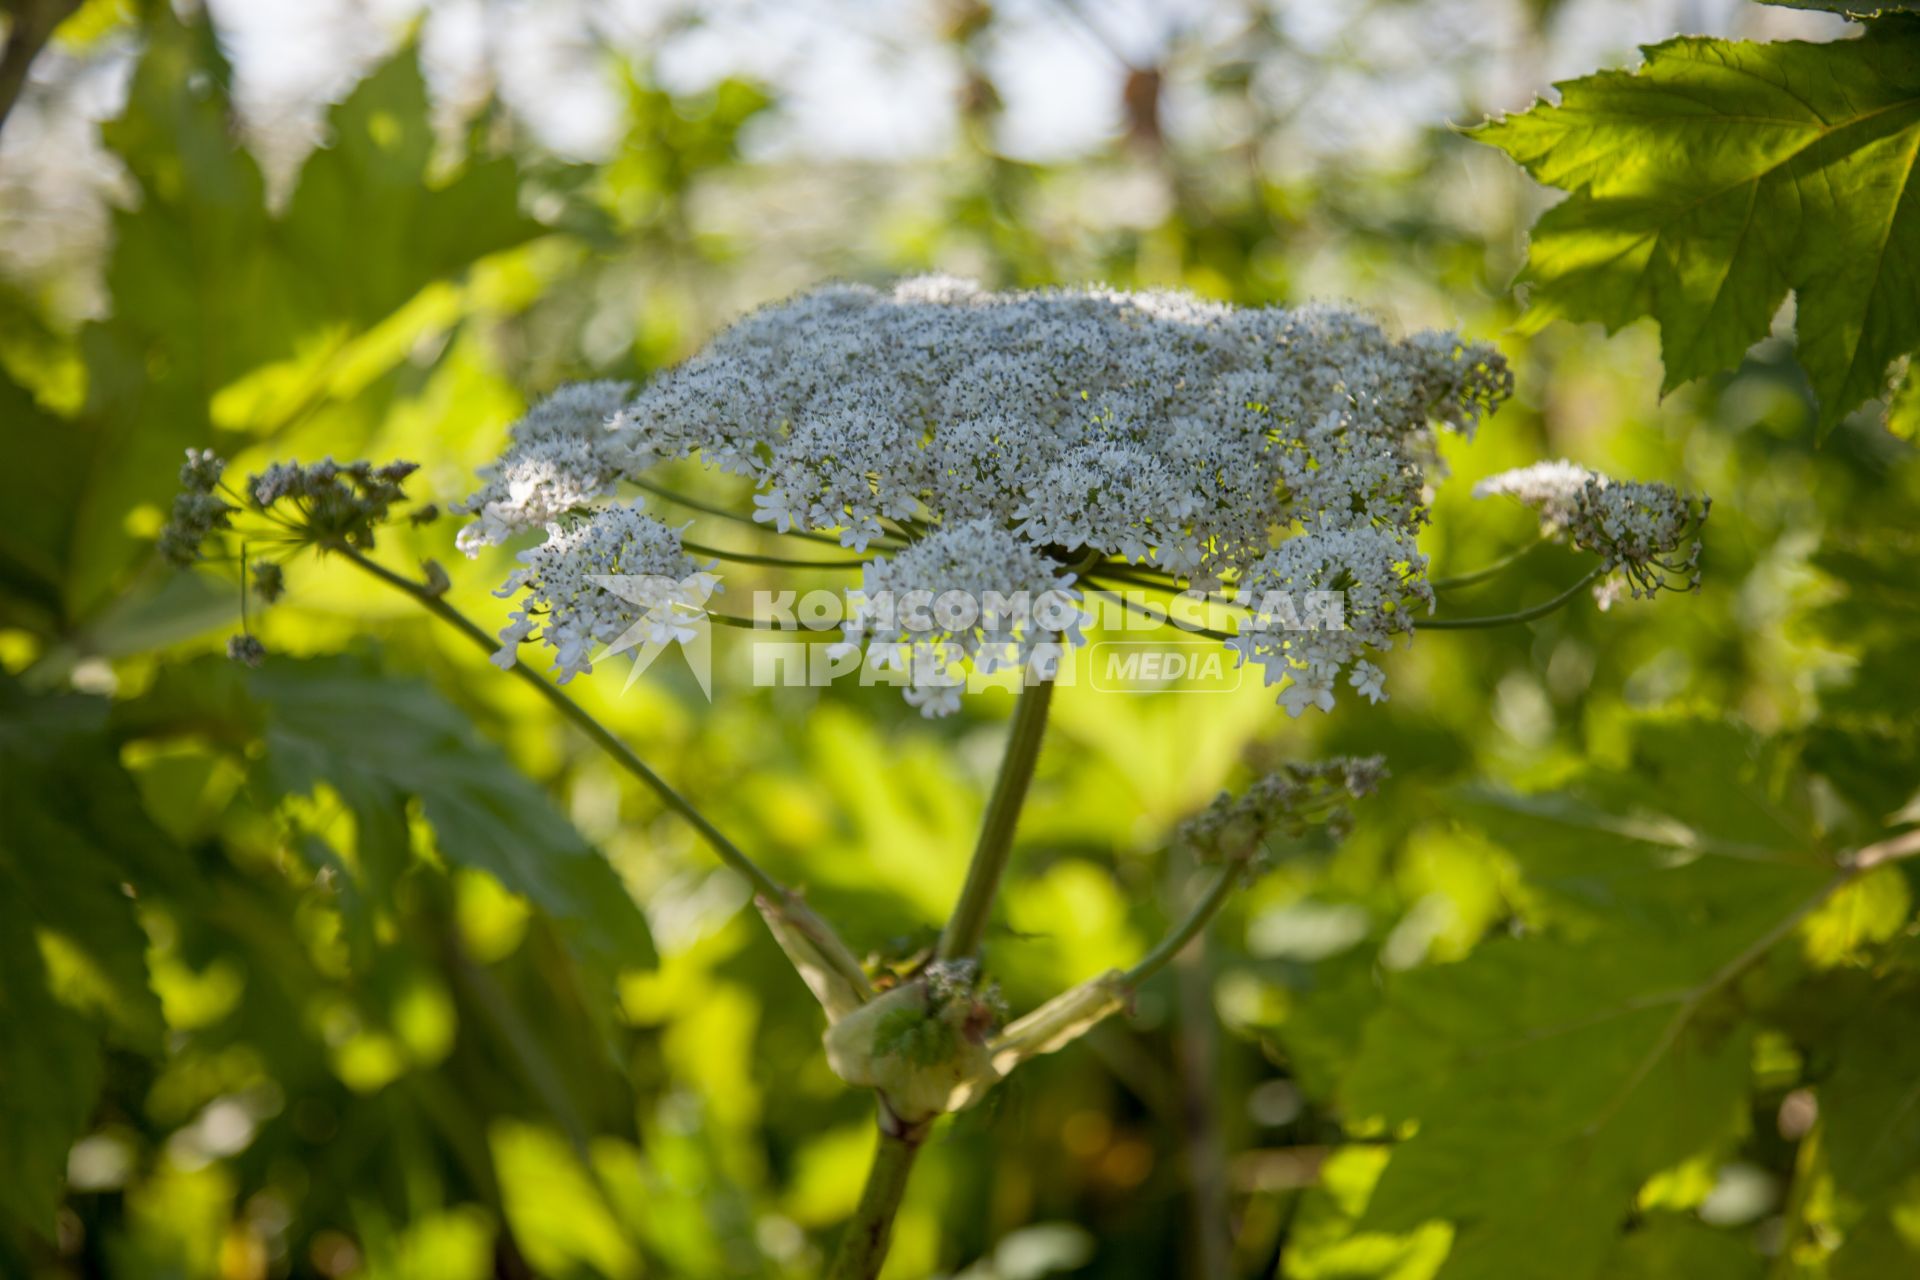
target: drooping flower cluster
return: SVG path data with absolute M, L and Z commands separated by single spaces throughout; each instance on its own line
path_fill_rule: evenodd
M 1203 862 L 1244 862 L 1261 858 L 1267 841 L 1275 837 L 1296 839 L 1315 826 L 1327 827 L 1337 837 L 1351 819 L 1345 803 L 1369 795 L 1387 775 L 1381 756 L 1339 758 L 1317 763 L 1290 763 L 1261 777 L 1238 795 L 1223 791 L 1207 808 L 1181 824 L 1173 839 Z
M 550 524 L 546 542 L 519 555 L 520 564 L 496 595 L 525 594 L 501 635 L 502 646 L 492 660 L 503 669 L 514 665 L 518 645 L 535 635 L 555 652 L 559 683 L 591 669 L 595 645 L 625 649 L 689 639 L 694 611 L 718 588 L 718 579 L 683 551 L 679 533 L 635 504 L 611 506 L 592 517 Z
M 1241 645 L 1241 654 L 1307 691 L 1288 706 L 1328 705 L 1336 676 L 1364 650 L 1411 628 L 1406 605 L 1422 600 L 1424 563 L 1413 542 L 1426 517 L 1425 488 L 1436 422 L 1469 431 L 1511 393 L 1511 377 L 1496 351 L 1440 332 L 1396 341 L 1367 319 L 1334 308 L 1241 309 L 1180 294 L 1073 290 L 997 294 L 939 277 L 883 289 L 831 286 L 748 316 L 683 365 L 661 374 L 609 417 L 617 388 L 601 383 L 565 390 L 530 413 L 469 507 L 480 518 L 461 535 L 469 552 L 589 504 L 659 462 L 691 456 L 755 482 L 755 518 L 776 528 L 829 532 L 860 551 L 932 530 L 970 529 L 968 567 L 977 569 L 984 530 L 1002 531 L 1058 567 L 1108 561 L 1207 589 L 1230 580 L 1258 600 L 1272 592 L 1346 591 L 1348 632 L 1268 630 Z M 1378 693 L 1378 673 L 1369 669 L 1356 682 Z M 938 594 L 957 584 L 928 581 L 919 585 Z M 897 588 L 906 567 L 882 571 Z
M 1543 534 L 1602 557 L 1604 577 L 1594 591 L 1603 610 L 1624 592 L 1635 598 L 1650 597 L 1662 590 L 1699 590 L 1701 545 L 1698 535 L 1710 512 L 1711 499 L 1691 500 L 1662 483 L 1620 481 L 1565 460 L 1544 462 L 1494 475 L 1475 485 L 1475 497 L 1509 496 L 1539 513 Z

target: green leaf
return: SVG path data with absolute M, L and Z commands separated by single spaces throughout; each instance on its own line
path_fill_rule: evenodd
M 410 360 L 423 333 L 446 330 L 470 311 L 469 301 L 451 283 L 480 259 L 548 232 L 520 209 L 520 173 L 506 157 L 475 157 L 447 170 L 435 160 L 426 94 L 411 46 L 380 67 L 328 114 L 328 144 L 306 159 L 283 212 L 270 209 L 261 168 L 242 146 L 229 95 L 231 73 L 207 19 L 181 20 L 162 5 L 142 29 L 144 44 L 121 116 L 102 127 L 104 140 L 131 180 L 133 198 L 116 213 L 105 276 L 114 311 L 81 331 L 87 403 L 70 417 L 24 413 L 26 457 L 0 477 L 0 500 L 20 526 L 0 543 L 0 588 L 19 586 L 29 604 L 8 610 L 40 632 L 72 639 L 150 558 L 150 533 L 171 500 L 185 448 L 233 445 L 234 430 L 264 437 L 321 422 L 329 449 L 352 453 L 372 434 L 416 375 Z M 11 424 L 25 394 L 0 386 L 0 413 Z
M 65 556 L 72 506 L 82 486 L 84 474 L 69 465 L 72 426 L 37 406 L 31 394 L 0 372 L 0 420 L 9 424 L 9 448 L 15 451 L 16 464 L 0 470 L 0 504 L 10 515 L 0 526 L 0 624 L 46 634 L 58 631 L 64 615 Z
M 1920 1170 L 1920 1009 L 1910 985 L 1879 990 L 1873 1003 L 1857 1010 L 1841 1028 L 1835 1069 L 1818 1091 L 1827 1155 L 1837 1193 L 1858 1205 L 1872 1204 Z
M 170 877 L 169 841 L 148 819 L 106 733 L 106 703 L 80 696 L 35 697 L 0 676 L 0 857 L 0 1225 L 22 1225 L 49 1235 L 70 1148 L 92 1112 L 102 1073 L 101 1036 L 150 1051 L 158 1050 L 161 1024 L 159 1004 L 148 983 L 144 939 L 127 885 L 149 886 Z
M 1887 406 L 1886 419 L 1888 430 L 1897 436 L 1910 442 L 1920 443 L 1920 371 L 1920 363 L 1910 359 L 1890 395 Z
M 1633 946 L 1574 946 L 1553 941 L 1489 943 L 1457 965 L 1410 973 L 1397 980 L 1387 1010 L 1375 1018 L 1341 1096 L 1350 1114 L 1419 1125 L 1416 1135 L 1396 1148 L 1360 1227 L 1399 1234 L 1439 1218 L 1455 1223 L 1456 1239 L 1441 1276 L 1509 1279 L 1595 1276 L 1638 1188 L 1654 1174 L 1726 1142 L 1737 1132 L 1745 1110 L 1749 1031 L 1699 1017 L 1694 999 L 1718 994 L 1713 975 L 1730 957 L 1714 949 L 1683 946 L 1654 947 L 1636 939 Z
M 1638 72 L 1609 71 L 1559 85 L 1563 100 L 1484 125 L 1475 136 L 1507 152 L 1540 181 L 1570 194 L 1536 223 L 1523 280 L 1533 285 L 1527 323 L 1536 327 L 1558 317 L 1601 321 L 1610 331 L 1645 316 L 1660 324 L 1668 390 L 1696 377 L 1736 366 L 1793 290 L 1800 356 L 1820 402 L 1818 426 L 1823 435 L 1857 406 L 1886 392 L 1889 364 L 1920 345 L 1920 195 L 1913 180 L 1920 147 L 1920 21 L 1889 18 L 1851 42 L 1759 44 L 1686 37 L 1647 48 Z
M 540 907 L 579 948 L 606 970 L 651 965 L 655 958 L 646 921 L 610 864 L 555 812 L 542 790 L 475 733 L 467 716 L 423 682 L 383 674 L 369 658 L 272 659 L 255 672 L 212 657 L 166 671 L 147 696 L 124 709 L 119 720 L 126 733 L 197 732 L 232 744 L 260 741 L 256 777 L 273 796 L 309 795 L 324 786 L 338 794 L 354 814 L 362 889 L 372 902 L 384 901 L 412 858 L 407 801 L 416 799 L 441 855 L 454 864 L 480 868 Z
M 21 1226 L 51 1237 L 69 1149 L 82 1130 L 92 1110 L 101 1075 L 101 1056 L 97 1036 L 85 1020 L 52 997 L 25 905 L 0 892 L 0 1225 Z
M 147 983 L 144 934 L 135 919 L 132 889 L 154 887 L 178 877 L 170 840 L 151 822 L 107 732 L 107 703 L 78 695 L 36 698 L 0 678 L 0 813 L 0 876 L 5 896 L 26 913 L 44 950 L 58 960 L 66 1001 L 96 1014 L 130 1043 L 155 1046 L 160 1030 L 159 1006 Z
M 1602 1275 L 1608 1280 L 1756 1280 L 1765 1273 L 1765 1261 L 1741 1236 L 1671 1214 L 1661 1214 L 1629 1233 L 1619 1244 Z
M 1440 1274 L 1448 1279 L 1599 1276 L 1646 1180 L 1689 1159 L 1717 1154 L 1742 1132 L 1748 1108 L 1752 1025 L 1741 1012 L 1734 988 L 1839 882 L 1834 866 L 1819 856 L 1783 760 L 1723 725 L 1683 722 L 1645 724 L 1627 768 L 1589 770 L 1554 796 L 1471 795 L 1468 812 L 1515 859 L 1534 894 L 1527 936 L 1486 942 L 1460 963 L 1410 971 L 1393 979 L 1338 1094 L 1351 1121 L 1412 1130 L 1396 1147 L 1356 1231 L 1396 1234 L 1439 1219 L 1455 1225 L 1454 1243 Z
M 1884 1280 L 1888 1277 L 1913 1275 L 1920 1267 L 1920 1247 L 1887 1215 L 1877 1215 L 1849 1233 L 1842 1245 L 1831 1257 L 1827 1274 L 1830 1280 Z
M 503 157 L 472 161 L 448 182 L 430 178 L 434 144 L 431 108 L 414 49 L 409 46 L 373 72 L 328 115 L 328 145 L 314 154 L 303 168 L 280 226 L 293 258 L 325 294 L 324 311 L 367 327 L 397 310 L 430 281 L 457 273 L 475 260 L 542 234 L 545 229 L 518 210 L 518 175 L 512 161 Z

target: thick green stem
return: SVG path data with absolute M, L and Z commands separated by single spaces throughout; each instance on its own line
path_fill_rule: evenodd
M 938 954 L 943 960 L 971 956 L 978 950 L 987 927 L 1000 880 L 1011 852 L 1013 836 L 1040 751 L 1053 687 L 1052 680 L 1042 680 L 1026 687 L 1017 697 L 1010 735 L 962 892 L 939 942 Z
M 1009 738 L 962 891 L 938 945 L 937 954 L 940 959 L 959 959 L 977 953 L 987 928 L 1000 881 L 1010 857 L 1013 837 L 1041 748 L 1054 682 L 1042 679 L 1025 687 L 1017 697 Z M 882 1096 L 877 1150 L 859 1206 L 847 1229 L 829 1276 L 831 1280 L 873 1280 L 884 1263 L 893 1225 L 925 1128 L 903 1126 L 892 1114 Z
M 760 898 L 774 906 L 796 927 L 816 938 L 821 953 L 859 993 L 870 991 L 867 979 L 845 946 L 822 919 L 806 907 L 800 896 L 765 871 L 711 823 L 693 804 L 655 772 L 616 735 L 549 681 L 518 661 L 507 670 L 584 733 L 626 771 L 650 788 L 667 807 L 687 821 L 726 865 L 748 880 Z M 336 543 L 325 548 L 384 583 L 410 596 L 428 611 L 490 654 L 499 647 L 496 639 L 445 600 L 435 589 L 391 570 L 346 544 Z
M 843 1234 L 832 1266 L 828 1274 L 829 1280 L 873 1280 L 880 1272 L 889 1247 L 893 1224 L 906 1189 L 911 1171 L 925 1135 L 923 1129 L 912 1129 L 902 1133 L 892 1132 L 883 1115 L 876 1152 L 858 1207 Z

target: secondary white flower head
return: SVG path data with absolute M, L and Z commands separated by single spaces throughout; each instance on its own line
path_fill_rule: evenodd
M 1698 566 L 1702 545 L 1697 536 L 1711 509 L 1710 498 L 1694 502 L 1664 483 L 1620 481 L 1565 460 L 1540 463 L 1491 476 L 1475 485 L 1474 496 L 1509 495 L 1539 513 L 1544 534 L 1601 556 L 1606 576 L 1594 591 L 1603 610 L 1624 592 L 1635 598 L 1649 597 L 1661 590 L 1697 590 L 1701 581 Z
M 593 647 L 612 643 L 648 616 L 656 613 L 664 626 L 670 619 L 670 610 L 655 607 L 670 603 L 674 592 L 690 581 L 710 591 L 713 583 L 695 576 L 705 570 L 681 549 L 680 534 L 634 504 L 602 509 L 590 518 L 550 524 L 546 542 L 518 556 L 523 567 L 514 571 L 497 596 L 525 595 L 501 636 L 503 647 L 494 657 L 496 665 L 511 667 L 518 644 L 531 637 L 538 626 L 540 641 L 555 649 L 560 684 L 590 669 Z M 658 580 L 659 592 L 615 591 L 596 579 Z
M 456 545 L 471 557 L 484 545 L 501 542 L 519 532 L 542 527 L 611 494 L 627 463 L 621 440 L 606 431 L 607 422 L 632 392 L 632 384 L 615 381 L 595 381 L 566 385 L 536 405 L 510 428 L 510 444 L 499 462 L 482 472 L 487 484 L 454 510 L 479 517 L 459 533 Z
M 862 549 L 896 531 L 934 529 L 956 570 L 1031 560 L 1011 581 L 1036 581 L 1092 553 L 1151 566 L 1204 588 L 1232 578 L 1247 589 L 1347 591 L 1351 632 L 1262 639 L 1253 649 L 1274 683 L 1289 678 L 1309 689 L 1293 702 L 1326 706 L 1341 666 L 1407 628 L 1404 601 L 1423 592 L 1424 563 L 1412 543 L 1424 519 L 1435 422 L 1467 432 L 1511 393 L 1511 376 L 1495 350 L 1442 332 L 1395 340 L 1366 318 L 1331 307 L 1241 309 L 1180 294 L 1081 289 L 994 294 L 958 280 L 930 277 L 885 289 L 832 285 L 745 317 L 684 364 L 658 375 L 605 421 L 611 387 L 566 392 L 531 412 L 470 509 L 481 517 L 462 539 L 471 548 L 584 505 L 661 461 L 692 456 L 755 482 L 754 518 L 779 530 L 838 532 L 842 544 Z
M 895 668 L 911 672 L 908 701 L 930 717 L 958 711 L 959 690 L 970 668 L 983 674 L 1054 659 L 1062 647 L 1080 644 L 1083 619 L 1074 575 L 1032 543 L 991 520 L 977 519 L 938 529 L 894 555 L 868 563 L 843 628 L 847 643 L 883 646 Z

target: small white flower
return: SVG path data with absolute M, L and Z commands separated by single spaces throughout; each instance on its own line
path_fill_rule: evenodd
M 870 517 L 851 524 L 841 531 L 839 539 L 841 546 L 864 554 L 872 541 L 885 536 L 885 530 L 876 519 Z
M 517 610 L 511 616 L 511 621 L 499 634 L 501 648 L 490 656 L 492 664 L 503 670 L 511 669 L 516 664 L 518 646 L 525 641 L 534 629 L 535 625 L 524 610 Z
M 1310 707 L 1316 707 L 1324 712 L 1330 712 L 1334 706 L 1334 697 L 1330 684 L 1318 675 L 1308 672 L 1294 672 L 1292 682 L 1279 694 L 1278 703 L 1286 712 L 1290 718 L 1297 718 Z
M 1253 659 L 1258 638 L 1254 633 L 1242 631 L 1228 638 L 1223 645 L 1235 656 L 1235 670 L 1242 668 L 1249 660 Z
M 910 706 L 916 707 L 924 718 L 938 718 L 957 713 L 961 704 L 962 685 L 957 684 L 912 686 L 905 690 L 905 699 Z
M 1358 692 L 1372 703 L 1377 704 L 1386 700 L 1388 696 L 1384 690 L 1384 671 L 1363 659 L 1355 664 L 1349 676 L 1349 682 Z
M 756 523 L 772 523 L 777 531 L 784 534 L 790 531 L 795 523 L 795 513 L 783 489 L 775 488 L 767 493 L 753 495 L 752 501 L 755 509 L 751 516 Z
M 1192 578 L 1201 571 L 1203 564 L 1203 547 L 1198 540 L 1190 536 L 1181 536 L 1159 546 L 1155 551 L 1155 558 L 1161 566 L 1179 578 Z

